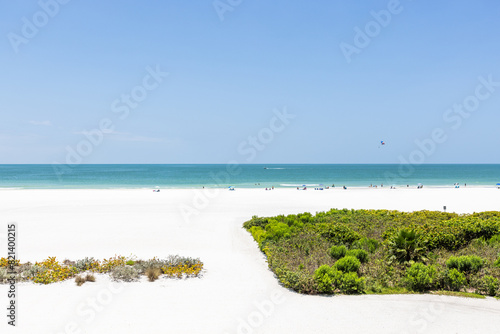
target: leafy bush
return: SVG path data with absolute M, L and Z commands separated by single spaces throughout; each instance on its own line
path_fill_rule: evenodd
M 378 248 L 379 247 L 379 243 L 377 240 L 368 238 L 364 237 L 360 239 L 353 242 L 352 247 L 354 249 L 361 249 L 371 253 L 375 252 Z
M 203 268 L 203 263 L 199 263 L 190 265 L 186 264 L 181 264 L 173 266 L 166 266 L 162 268 L 163 273 L 167 275 L 169 277 L 173 277 L 182 278 L 184 273 L 187 277 L 192 276 L 197 277 Z
M 413 261 L 420 261 L 425 260 L 424 253 L 425 255 L 426 249 L 424 243 L 423 243 L 421 235 L 414 230 L 401 229 L 399 233 L 388 241 L 389 255 L 389 261 L 397 261 L 403 263 Z
M 338 260 L 338 259 L 342 258 L 346 255 L 347 249 L 344 245 L 339 245 L 341 246 L 332 246 L 330 249 L 329 253 L 331 257 Z
M 331 267 L 327 265 L 322 265 L 316 270 L 314 274 L 314 278 L 317 284 L 318 290 L 321 293 L 325 293 L 329 294 L 333 293 L 334 288 L 333 283 L 334 285 L 335 276 L 333 271 Z
M 56 257 L 49 257 L 48 259 L 40 263 L 36 263 L 35 266 L 37 266 L 41 269 L 36 269 L 34 275 L 27 278 L 31 280 L 36 283 L 48 284 L 68 279 L 76 275 L 78 271 L 75 267 L 71 266 L 65 266 L 60 264 L 56 259 Z
M 92 257 L 88 258 L 87 256 L 85 259 L 77 260 L 75 264 L 75 266 L 79 272 L 81 272 L 89 270 L 97 270 L 99 267 L 100 263 Z
M 500 248 L 500 234 L 498 234 L 491 237 L 488 242 L 489 244 L 490 245 L 494 247 Z
M 13 264 L 13 266 L 19 266 L 20 264 L 20 260 L 8 260 L 8 258 L 2 258 L 4 257 L 0 258 L 0 268 L 5 268 L 9 266 L 11 264 Z
M 30 265 L 25 267 L 23 272 L 22 275 L 23 276 L 27 277 L 29 279 L 36 276 L 38 273 L 43 271 L 44 270 L 40 265 L 36 264 L 32 265 Z
M 436 224 L 430 224 L 425 227 L 426 236 L 429 249 L 442 248 L 450 250 L 455 250 L 465 246 L 473 239 L 481 238 L 489 239 L 494 235 L 500 233 L 500 219 L 496 216 L 482 217 L 475 215 L 458 217 Z
M 280 239 L 281 238 L 286 238 L 290 236 L 290 228 L 287 224 L 275 221 L 267 225 L 265 229 L 266 231 L 264 236 L 265 240 L 271 240 L 276 241 Z
M 345 224 L 338 223 L 328 224 L 322 223 L 316 225 L 317 232 L 324 238 L 331 242 L 335 244 L 351 244 L 362 237 L 359 234 L 351 228 Z
M 341 292 L 342 292 L 346 294 L 359 294 L 364 293 L 365 287 L 365 280 L 363 277 L 359 278 L 356 272 L 349 272 L 342 275 L 340 287 Z
M 131 266 L 132 266 L 136 263 L 135 262 L 134 260 L 128 260 L 126 263 L 126 265 Z
M 494 266 L 499 267 L 500 269 L 500 257 L 494 262 Z
M 346 256 L 353 256 L 357 258 L 361 263 L 364 263 L 368 262 L 368 254 L 365 250 L 359 249 L 351 249 L 353 250 L 349 250 L 346 254 Z
M 445 277 L 445 284 L 447 288 L 453 291 L 459 291 L 464 287 L 467 282 L 465 275 L 457 269 L 453 268 L 453 269 L 448 270 Z
M 317 286 L 314 276 L 304 271 L 293 271 L 283 268 L 276 268 L 276 275 L 284 287 L 305 293 L 310 294 L 315 294 L 319 292 Z
M 101 273 L 106 273 L 111 272 L 114 268 L 118 267 L 122 267 L 125 266 L 125 257 L 121 256 L 116 256 L 108 259 L 104 259 L 99 265 L 98 270 Z
M 461 257 L 452 256 L 446 261 L 446 265 L 449 269 L 453 269 L 453 268 L 457 269 L 462 272 L 475 273 L 479 271 L 483 266 L 484 260 L 477 256 L 459 256 Z
M 406 271 L 406 275 L 405 280 L 407 285 L 410 290 L 417 291 L 425 291 L 431 288 L 435 280 L 436 275 L 436 271 L 434 266 L 427 266 L 418 262 L 411 265 Z
M 359 268 L 361 265 L 361 263 L 356 257 L 352 256 L 346 256 L 336 261 L 334 265 L 336 269 L 345 273 L 348 272 L 357 272 Z
M 479 291 L 484 294 L 491 296 L 495 296 L 495 295 L 499 294 L 500 285 L 499 280 L 499 279 L 494 277 L 490 275 L 486 275 L 480 280 L 479 285 Z
M 261 247 L 262 243 L 265 239 L 266 232 L 259 226 L 252 226 L 249 230 L 252 235 L 254 239 Z
M 139 273 L 134 267 L 122 265 L 123 266 L 115 266 L 111 271 L 111 276 L 113 280 L 118 281 L 123 281 L 127 282 L 136 281 L 138 280 L 140 275 Z

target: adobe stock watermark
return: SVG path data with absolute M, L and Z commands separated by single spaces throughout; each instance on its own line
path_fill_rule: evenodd
M 466 96 L 461 103 L 455 103 L 443 113 L 443 117 L 446 127 L 437 127 L 433 129 L 428 137 L 421 140 L 417 139 L 414 141 L 416 148 L 406 158 L 402 155 L 398 156 L 399 162 L 398 171 L 397 175 L 390 172 L 385 173 L 386 182 L 389 184 L 394 183 L 402 183 L 403 179 L 412 175 L 415 170 L 415 165 L 420 165 L 426 162 L 427 159 L 435 153 L 439 145 L 447 141 L 449 136 L 449 131 L 457 131 L 462 125 L 464 120 L 469 118 L 480 108 L 481 104 L 492 96 L 500 85 L 500 81 L 494 81 L 492 73 L 486 78 L 482 76 L 478 77 L 478 82 L 473 94 Z
M 354 28 L 355 35 L 354 35 L 352 44 L 344 42 L 340 42 L 339 46 L 341 51 L 348 64 L 352 62 L 352 57 L 355 55 L 359 55 L 363 50 L 369 46 L 373 39 L 380 35 L 383 29 L 387 27 L 392 21 L 393 17 L 400 14 L 404 9 L 399 0 L 390 0 L 387 5 L 386 9 L 384 9 L 377 11 L 372 10 L 370 14 L 373 19 L 366 23 L 363 28 L 356 26 Z
M 261 301 L 255 301 L 253 304 L 253 310 L 247 316 L 242 318 L 240 317 L 237 319 L 238 323 L 237 327 L 233 333 L 238 334 L 253 334 L 258 329 L 264 325 L 265 321 L 269 318 L 275 313 L 276 307 L 284 303 L 285 303 L 286 299 L 281 290 L 274 290 L 270 295 L 268 299 Z M 231 333 L 225 332 L 225 334 L 229 334 Z
M 123 284 L 119 284 L 111 281 L 108 286 L 99 290 L 97 293 L 92 296 L 88 297 L 77 305 L 75 312 L 77 317 L 67 322 L 62 328 L 55 333 L 60 334 L 75 334 L 86 333 L 85 328 L 97 318 L 99 313 L 101 313 L 105 310 L 107 306 L 111 304 L 117 295 L 123 292 L 124 288 Z
M 18 310 L 17 299 L 18 295 L 17 290 L 16 269 L 15 271 L 16 260 L 18 259 L 17 255 L 18 251 L 18 229 L 16 223 L 11 223 L 7 225 L 7 274 L 8 278 L 7 280 L 8 290 L 7 294 L 8 300 L 8 304 L 6 308 L 7 312 L 8 325 L 15 327 L 17 323 L 18 317 L 17 308 Z
M 20 33 L 10 32 L 6 35 L 14 52 L 17 54 L 21 45 L 26 45 L 38 35 L 39 31 L 43 28 L 55 17 L 59 14 L 62 7 L 72 0 L 41 0 L 37 2 L 40 9 L 33 14 L 30 18 L 24 17 L 21 18 L 22 24 Z
M 286 107 L 283 107 L 281 111 L 277 109 L 273 110 L 273 115 L 270 119 L 268 125 L 260 129 L 256 134 L 250 135 L 237 146 L 237 151 L 242 158 L 242 163 L 252 163 L 257 157 L 259 152 L 264 151 L 275 139 L 277 134 L 282 133 L 291 124 L 292 120 L 296 118 L 296 115 L 289 113 Z M 231 180 L 242 172 L 239 161 L 235 160 L 227 162 L 225 170 L 216 173 L 212 172 L 207 177 L 215 182 L 215 188 L 207 188 L 196 190 L 190 204 L 180 204 L 179 209 L 184 221 L 188 223 L 193 215 L 199 215 L 201 211 L 207 208 L 211 200 L 218 196 L 221 190 L 221 187 L 230 185 Z
M 67 145 L 65 149 L 66 153 L 64 163 L 55 160 L 52 164 L 53 170 L 61 182 L 61 176 L 66 173 L 70 173 L 73 168 L 83 163 L 85 158 L 92 154 L 95 148 L 99 147 L 104 142 L 105 136 L 113 133 L 116 125 L 116 120 L 106 117 L 100 120 L 96 128 L 89 130 L 84 130 L 82 133 L 84 137 L 74 146 Z M 146 67 L 146 72 L 140 84 L 133 87 L 130 92 L 121 94 L 120 98 L 115 99 L 111 104 L 110 108 L 112 113 L 120 120 L 124 120 L 129 116 L 131 112 L 139 107 L 140 103 L 144 101 L 152 91 L 156 90 L 168 75 L 168 73 L 162 71 L 158 64 L 154 69 L 150 66 Z
M 243 0 L 214 0 L 212 3 L 214 9 L 218 16 L 220 21 L 222 22 L 225 20 L 225 16 L 227 12 L 232 12 L 239 6 L 243 3 Z
M 427 307 L 421 308 L 408 319 L 409 325 L 412 329 L 410 332 L 404 331 L 400 334 L 419 333 L 426 333 L 429 327 L 429 324 L 434 322 L 443 313 L 445 308 L 444 304 L 446 301 L 446 296 L 439 296 L 437 301 L 430 301 Z

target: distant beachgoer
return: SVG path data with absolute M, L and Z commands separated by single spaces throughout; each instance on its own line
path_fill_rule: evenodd
M 466 183 L 464 183 L 464 187 L 466 187 Z
M 348 188 L 344 185 L 343 188 L 345 190 Z
M 409 187 L 408 183 L 407 186 L 408 187 Z
M 332 184 L 332 188 L 335 188 L 335 186 L 336 185 Z
M 383 187 L 383 184 L 381 184 L 381 187 Z

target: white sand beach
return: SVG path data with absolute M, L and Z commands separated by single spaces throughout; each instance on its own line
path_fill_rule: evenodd
M 206 264 L 203 278 L 183 280 L 160 278 L 157 282 L 112 283 L 106 275 L 98 275 L 96 282 L 77 287 L 72 280 L 45 286 L 26 283 L 18 284 L 18 328 L 7 326 L 6 316 L 1 316 L 0 331 L 4 333 L 140 333 L 153 330 L 159 333 L 469 333 L 495 333 L 500 327 L 500 300 L 489 298 L 483 300 L 425 295 L 351 296 L 324 297 L 299 295 L 280 286 L 267 266 L 265 259 L 250 235 L 242 227 L 243 222 L 255 215 L 259 216 L 324 211 L 334 208 L 416 210 L 442 210 L 445 205 L 450 212 L 467 213 L 500 209 L 500 190 L 493 188 L 472 188 L 376 189 L 360 188 L 298 191 L 289 189 L 266 191 L 260 189 L 212 190 L 163 190 L 158 193 L 147 190 L 0 190 L 0 254 L 5 257 L 7 224 L 13 222 L 18 224 L 18 255 L 23 262 L 40 260 L 54 255 L 60 260 L 88 257 L 107 258 L 117 254 L 126 256 L 133 254 L 139 258 L 164 257 L 175 254 L 200 258 Z M 0 288 L 0 305 L 5 314 L 7 287 L 3 284 Z

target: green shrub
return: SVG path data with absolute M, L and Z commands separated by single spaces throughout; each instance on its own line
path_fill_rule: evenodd
M 322 223 L 316 225 L 317 232 L 324 238 L 331 242 L 335 244 L 351 244 L 362 237 L 350 227 L 345 224 L 337 223 L 333 223 L 325 224 L 327 223 Z
M 334 289 L 334 285 L 336 282 L 338 274 L 334 269 L 327 265 L 321 265 L 314 273 L 314 278 L 317 285 L 317 288 L 320 293 L 324 293 L 329 294 L 333 293 Z
M 490 246 L 495 247 L 496 247 L 500 248 L 500 234 L 497 234 L 490 238 L 488 242 Z
M 351 249 L 353 250 L 349 250 L 346 254 L 346 256 L 353 256 L 357 258 L 361 263 L 364 263 L 368 262 L 368 254 L 365 250 L 359 249 Z
M 413 263 L 406 271 L 406 275 L 405 280 L 407 285 L 410 290 L 417 291 L 425 291 L 431 288 L 435 281 L 436 275 L 436 271 L 434 266 L 427 266 L 421 263 Z
M 420 261 L 425 260 L 424 255 L 426 251 L 426 248 L 422 240 L 422 236 L 414 230 L 403 229 L 399 231 L 400 232 L 388 241 L 389 257 L 390 262 L 395 261 L 402 263 L 413 261 Z
M 345 273 L 350 272 L 357 272 L 359 268 L 361 265 L 361 263 L 356 257 L 352 256 L 346 256 L 336 261 L 334 265 L 336 269 Z
M 484 294 L 491 296 L 494 296 L 498 294 L 500 286 L 499 279 L 489 275 L 486 275 L 480 280 L 479 285 L 479 291 Z
M 265 238 L 265 236 L 266 232 L 259 226 L 252 226 L 249 231 L 252 235 L 254 239 L 259 245 L 260 246 Z
M 292 289 L 298 292 L 308 294 L 315 294 L 319 292 L 317 283 L 314 276 L 304 271 L 296 271 L 296 272 L 285 269 L 277 268 L 276 271 L 276 275 L 281 283 L 287 288 Z
M 482 217 L 477 215 L 470 215 L 472 216 L 461 217 L 457 217 L 441 222 L 427 226 L 426 231 L 426 236 L 429 249 L 442 248 L 450 250 L 456 250 L 467 245 L 472 239 L 482 238 L 489 239 L 494 235 L 500 233 L 500 219 L 496 216 L 487 216 Z
M 347 249 L 344 245 L 339 245 L 341 246 L 332 246 L 330 249 L 329 253 L 332 258 L 337 259 L 337 260 L 342 258 L 346 255 Z
M 470 243 L 471 246 L 475 248 L 480 248 L 488 245 L 488 241 L 485 240 L 484 237 L 480 237 L 480 238 L 473 239 Z
M 126 265 L 131 266 L 133 266 L 135 263 L 136 262 L 132 260 L 128 260 L 126 263 Z
M 365 280 L 363 277 L 359 278 L 356 272 L 349 272 L 342 275 L 340 287 L 341 292 L 347 294 L 359 294 L 364 293 L 365 289 Z
M 364 237 L 360 239 L 353 242 L 352 247 L 354 249 L 362 249 L 370 253 L 374 253 L 378 248 L 379 247 L 379 243 L 377 240 L 368 238 Z
M 453 291 L 460 291 L 465 285 L 467 283 L 465 275 L 457 269 L 453 268 L 453 269 L 448 270 L 446 275 L 445 278 L 445 284 L 447 288 Z
M 499 258 L 494 262 L 494 266 L 497 267 L 499 267 L 500 269 L 500 255 Z
M 484 264 L 484 260 L 477 256 L 459 256 L 461 257 L 452 256 L 446 261 L 446 265 L 449 269 L 453 269 L 453 268 L 457 269 L 462 272 L 472 273 L 476 273 L 481 269 Z
M 369 280 L 371 281 L 366 282 L 367 289 L 372 292 L 375 293 L 382 293 L 383 289 L 383 287 L 381 283 L 374 280 Z
M 135 281 L 139 279 L 139 273 L 135 267 L 127 266 L 117 266 L 112 269 L 111 274 L 112 279 L 116 281 L 123 281 L 128 282 Z
M 265 229 L 266 231 L 265 236 L 265 240 L 271 240 L 276 241 L 282 238 L 288 238 L 290 235 L 290 228 L 287 224 L 279 222 L 276 221 L 267 225 Z

